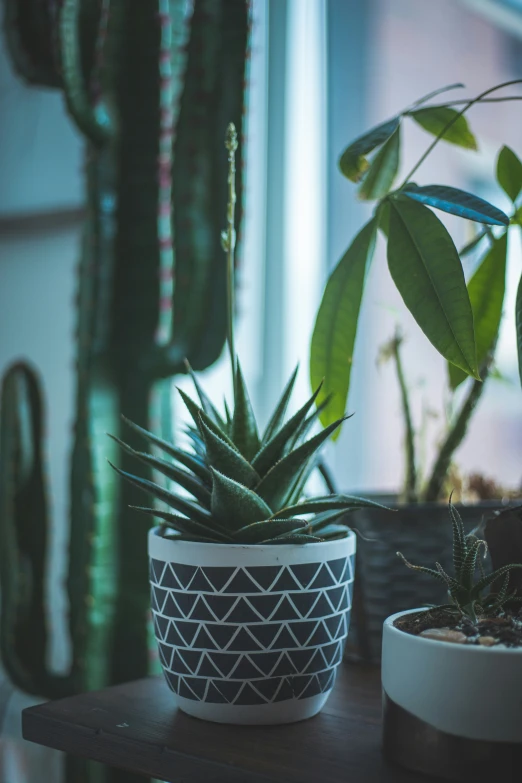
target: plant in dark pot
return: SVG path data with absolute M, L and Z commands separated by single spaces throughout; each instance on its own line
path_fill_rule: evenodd
M 515 527 L 519 548 L 512 550 L 513 563 L 505 563 L 486 575 L 481 562 L 487 547 L 486 541 L 466 531 L 457 509 L 451 503 L 449 508 L 453 530 L 453 572 L 451 576 L 438 561 L 435 568 L 412 565 L 398 552 L 408 567 L 441 583 L 450 599 L 448 604 L 432 608 L 411 610 L 393 615 L 384 622 L 382 662 L 384 717 L 383 734 L 384 750 L 387 757 L 408 768 L 441 778 L 458 781 L 519 781 L 522 762 L 522 623 L 520 580 L 522 565 L 522 507 L 505 511 L 491 522 L 492 529 L 512 547 Z
M 356 515 L 355 527 L 360 531 L 357 556 L 358 575 L 348 650 L 349 656 L 376 662 L 380 659 L 383 620 L 391 613 L 423 603 L 439 603 L 442 599 L 441 586 L 425 578 L 415 592 L 399 567 L 395 554 L 397 547 L 412 552 L 422 561 L 439 557 L 445 569 L 451 562 L 451 534 L 443 523 L 449 478 L 454 486 L 453 455 L 463 440 L 491 369 L 504 302 L 508 240 L 512 226 L 520 226 L 519 197 L 522 187 L 522 164 L 511 150 L 504 146 L 497 160 L 497 180 L 513 204 L 511 217 L 473 194 L 442 185 L 416 185 L 411 179 L 440 140 L 474 151 L 477 143 L 464 116 L 469 107 L 488 100 L 498 86 L 469 101 L 430 102 L 438 93 L 427 96 L 350 144 L 340 158 L 341 173 L 358 185 L 361 199 L 377 201 L 372 218 L 357 235 L 328 280 L 316 320 L 311 348 L 310 371 L 313 386 L 325 378 L 316 402 L 320 405 L 329 395 L 332 403 L 319 414 L 324 427 L 346 406 L 358 320 L 366 278 L 379 229 L 386 242 L 389 271 L 403 301 L 429 340 L 447 361 L 452 413 L 430 474 L 421 478 L 416 452 L 416 436 L 400 354 L 400 336 L 396 336 L 387 347 L 387 355 L 395 360 L 405 421 L 406 469 L 402 496 L 374 497 L 387 505 L 396 506 L 398 514 L 382 516 L 378 510 L 364 509 Z M 436 137 L 399 187 L 394 182 L 399 168 L 401 127 L 409 119 Z M 462 505 L 461 512 L 467 531 L 479 524 L 485 512 L 502 505 L 504 497 L 477 479 L 474 489 L 490 490 L 489 499 Z M 450 233 L 431 208 L 480 224 L 472 241 L 458 252 Z M 466 282 L 461 258 L 472 251 L 477 257 L 474 272 Z M 377 149 L 370 162 L 364 155 Z
M 297 373 L 292 376 L 264 432 L 260 435 L 234 348 L 233 302 L 235 171 L 236 130 L 229 125 L 226 141 L 229 159 L 228 225 L 222 236 L 228 264 L 228 342 L 233 375 L 233 406 L 220 413 L 193 377 L 200 404 L 180 392 L 192 420 L 189 449 L 181 448 L 127 422 L 170 460 L 136 451 L 119 440 L 120 446 L 182 488 L 182 494 L 116 468 L 119 474 L 163 505 L 139 510 L 162 522 L 149 533 L 150 575 L 154 624 L 163 671 L 181 709 L 194 716 L 218 722 L 263 724 L 292 722 L 312 716 L 322 708 L 332 688 L 348 630 L 354 574 L 355 534 L 335 521 L 344 514 L 373 502 L 342 495 L 307 498 L 304 494 L 307 479 L 316 466 L 321 447 L 340 425 L 344 415 L 317 434 L 311 434 L 319 414 L 313 408 L 320 389 L 290 418 L 285 415 Z

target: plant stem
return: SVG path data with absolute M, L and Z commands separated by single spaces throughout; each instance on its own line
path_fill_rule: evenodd
M 406 382 L 400 352 L 400 346 L 402 342 L 402 336 L 397 332 L 393 342 L 393 353 L 400 390 L 405 427 L 406 470 L 405 473 L 404 485 L 401 499 L 405 502 L 414 502 L 416 499 L 416 487 L 417 479 L 415 446 L 415 433 L 411 413 L 409 398 L 409 394 Z
M 439 499 L 443 485 L 449 469 L 453 455 L 462 442 L 466 434 L 472 414 L 483 392 L 494 352 L 492 349 L 482 369 L 482 381 L 474 380 L 468 394 L 463 403 L 453 426 L 448 433 L 441 447 L 430 478 L 422 497 L 423 502 L 435 502 Z
M 233 389 L 235 388 L 236 368 L 236 359 L 234 337 L 234 316 L 235 312 L 234 291 L 234 254 L 236 238 L 234 220 L 236 199 L 235 180 L 236 171 L 235 162 L 235 153 L 238 146 L 237 133 L 234 124 L 229 123 L 226 134 L 225 145 L 228 152 L 228 193 L 227 216 L 227 227 L 222 233 L 222 245 L 227 255 L 227 308 L 228 312 L 227 329 L 227 339 L 230 357 L 232 372 Z
M 507 81 L 500 84 L 481 93 L 475 98 L 468 101 L 460 112 L 457 113 L 446 125 L 429 146 L 410 172 L 406 177 L 400 189 L 404 187 L 410 180 L 438 143 L 458 119 L 472 106 L 477 103 L 482 101 L 486 96 L 502 88 L 516 84 L 522 83 L 521 79 Z
M 404 113 L 406 117 L 421 108 L 431 109 L 442 108 L 449 108 L 457 106 L 461 106 L 468 103 L 470 99 L 460 99 L 456 100 L 450 101 L 444 103 L 436 104 L 431 104 L 425 107 L 419 104 L 414 104 L 413 108 L 408 110 Z M 481 99 L 478 103 L 483 104 L 509 102 L 522 100 L 522 95 L 518 96 L 508 96 L 502 97 Z

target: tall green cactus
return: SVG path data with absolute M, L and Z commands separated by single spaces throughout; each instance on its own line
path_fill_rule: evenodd
M 13 683 L 30 693 L 50 698 L 143 676 L 148 671 L 146 524 L 127 512 L 128 505 L 137 503 L 132 486 L 118 486 L 106 463 L 108 456 L 127 470 L 125 455 L 115 455 L 105 433 L 119 431 L 121 413 L 147 428 L 154 414 L 154 400 L 161 398 L 164 410 L 169 391 L 163 380 L 183 370 L 185 356 L 199 370 L 217 359 L 226 336 L 226 265 L 220 245 L 220 231 L 226 211 L 225 166 L 220 144 L 229 121 L 242 125 L 249 25 L 249 0 L 115 0 L 5 0 L 5 30 L 14 66 L 27 81 L 61 89 L 70 115 L 86 140 L 87 211 L 79 277 L 78 301 L 76 417 L 70 481 L 69 624 L 74 658 L 69 676 L 54 676 L 46 667 L 47 630 L 44 582 L 48 522 L 42 469 L 42 397 L 36 370 L 21 361 L 8 370 L 2 385 L 0 436 L 0 572 L 2 661 Z

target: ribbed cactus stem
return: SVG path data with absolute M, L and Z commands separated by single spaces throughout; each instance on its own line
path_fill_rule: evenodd
M 64 94 L 68 110 L 82 133 L 94 144 L 100 145 L 107 141 L 112 134 L 112 126 L 103 102 L 101 98 L 93 103 L 82 72 L 81 55 L 79 35 L 80 0 L 65 0 L 60 17 L 60 30 L 61 58 Z M 103 8 L 102 20 L 106 21 L 107 9 Z M 100 29 L 104 40 L 104 30 L 103 25 Z
M 234 254 L 236 241 L 235 224 L 235 214 L 236 196 L 235 181 L 236 175 L 235 156 L 238 145 L 237 133 L 234 124 L 230 123 L 227 128 L 225 140 L 225 147 L 228 152 L 228 191 L 227 214 L 227 227 L 222 233 L 222 244 L 227 256 L 227 338 L 231 363 L 233 384 L 235 384 L 235 377 L 236 357 L 234 335 L 235 295 L 234 294 Z

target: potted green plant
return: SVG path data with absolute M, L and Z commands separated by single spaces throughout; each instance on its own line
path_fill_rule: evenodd
M 233 375 L 234 403 L 220 414 L 193 374 L 199 404 L 180 391 L 192 419 L 190 448 L 180 448 L 129 422 L 131 428 L 172 460 L 167 460 L 135 450 L 118 439 L 119 446 L 182 488 L 183 494 L 113 467 L 126 480 L 147 492 L 163 506 L 139 510 L 162 522 L 149 533 L 150 576 L 154 625 L 163 671 L 181 709 L 192 715 L 216 722 L 261 724 L 291 722 L 310 717 L 320 710 L 331 691 L 348 630 L 354 573 L 355 533 L 334 522 L 348 511 L 375 504 L 367 500 L 341 495 L 306 498 L 303 490 L 323 444 L 340 425 L 345 416 L 308 438 L 319 414 L 312 408 L 321 388 L 290 418 L 285 417 L 296 374 L 291 378 L 264 432 L 260 435 L 234 346 L 233 303 L 235 172 L 236 130 L 231 124 L 225 141 L 229 160 L 227 229 L 221 235 L 228 265 L 228 344 Z
M 519 609 L 521 598 L 510 585 L 515 569 L 522 569 L 522 562 L 505 564 L 486 575 L 482 567 L 481 559 L 487 544 L 473 533 L 467 534 L 457 509 L 450 503 L 449 508 L 453 532 L 453 575 L 449 575 L 438 561 L 435 569 L 412 565 L 398 552 L 407 566 L 440 582 L 446 588 L 450 603 L 434 608 L 411 610 L 393 615 L 384 622 L 382 666 L 384 717 L 383 734 L 384 750 L 387 757 L 411 769 L 442 778 L 461 781 L 519 780 L 522 757 L 522 703 L 520 685 L 522 678 L 522 615 Z M 517 516 L 518 526 L 522 525 L 522 506 L 508 514 Z
M 504 146 L 497 160 L 497 180 L 514 205 L 510 217 L 485 201 L 459 189 L 438 185 L 417 186 L 411 179 L 440 140 L 474 151 L 478 145 L 464 115 L 472 105 L 488 100 L 495 87 L 472 100 L 430 104 L 439 91 L 423 98 L 392 119 L 374 128 L 348 146 L 339 159 L 341 172 L 359 185 L 358 197 L 377 202 L 371 219 L 357 235 L 328 280 L 316 320 L 311 347 L 310 372 L 313 386 L 325 378 L 317 403 L 329 396 L 332 402 L 319 416 L 326 427 L 334 414 L 346 406 L 358 320 L 367 272 L 379 230 L 386 241 L 389 270 L 404 302 L 432 344 L 447 359 L 449 386 L 455 400 L 454 412 L 430 476 L 421 483 L 416 461 L 414 429 L 400 356 L 400 339 L 393 340 L 387 351 L 396 361 L 405 418 L 406 469 L 404 489 L 400 497 L 380 497 L 381 502 L 397 507 L 399 513 L 387 518 L 368 510 L 361 510 L 354 524 L 361 533 L 358 549 L 358 573 L 349 646 L 350 655 L 376 661 L 380 658 L 383 619 L 401 608 L 413 607 L 418 599 L 397 566 L 395 554 L 398 545 L 416 553 L 417 558 L 428 559 L 439 553 L 446 568 L 451 560 L 451 538 L 442 522 L 444 510 L 439 501 L 448 499 L 445 489 L 454 451 L 461 443 L 490 369 L 504 302 L 507 244 L 511 226 L 520 224 L 518 199 L 522 186 L 522 164 L 511 150 Z M 401 127 L 409 119 L 436 137 L 398 188 L 394 183 L 399 168 Z M 450 234 L 430 207 L 482 224 L 471 242 L 458 252 Z M 462 507 L 462 515 L 469 530 L 480 522 L 484 511 L 501 504 L 496 502 Z M 476 270 L 467 284 L 460 258 L 473 250 L 480 255 Z M 441 599 L 440 591 L 426 579 L 420 587 L 425 602 L 435 603 Z M 364 156 L 376 149 L 376 153 L 370 162 Z
M 464 475 L 454 460 L 455 452 L 465 439 L 472 417 L 492 374 L 494 355 L 493 348 L 481 368 L 482 382 L 470 379 L 465 381 L 465 387 L 456 393 L 459 384 L 452 386 L 452 368 L 448 365 L 448 379 L 446 419 L 430 471 L 425 473 L 420 455 L 424 451 L 426 431 L 425 420 L 415 425 L 410 402 L 411 392 L 402 361 L 402 335 L 398 332 L 381 350 L 381 361 L 394 361 L 400 393 L 404 435 L 404 480 L 399 496 L 373 496 L 399 511 L 392 519 L 375 509 L 363 509 L 358 513 L 356 525 L 361 534 L 357 555 L 359 579 L 356 588 L 357 607 L 354 613 L 348 649 L 350 655 L 375 661 L 379 659 L 382 642 L 382 623 L 387 616 L 405 608 L 412 608 L 419 603 L 436 604 L 443 599 L 443 587 L 439 582 L 421 576 L 417 585 L 411 585 L 394 556 L 397 547 L 414 553 L 414 560 L 428 561 L 438 556 L 445 569 L 451 564 L 451 531 L 444 523 L 445 507 L 442 503 L 452 491 L 459 502 L 459 509 L 468 531 L 477 526 L 494 509 L 519 502 L 522 493 L 521 488 L 507 488 L 479 473 Z M 507 230 L 499 239 L 493 239 L 491 247 L 480 261 L 468 284 L 468 290 L 477 317 L 475 323 L 480 329 L 480 313 L 496 304 L 495 328 L 498 333 L 504 290 Z M 496 279 L 502 284 L 501 296 L 495 289 Z M 483 279 L 487 285 L 476 285 Z M 477 290 L 481 292 L 480 301 L 476 295 Z

